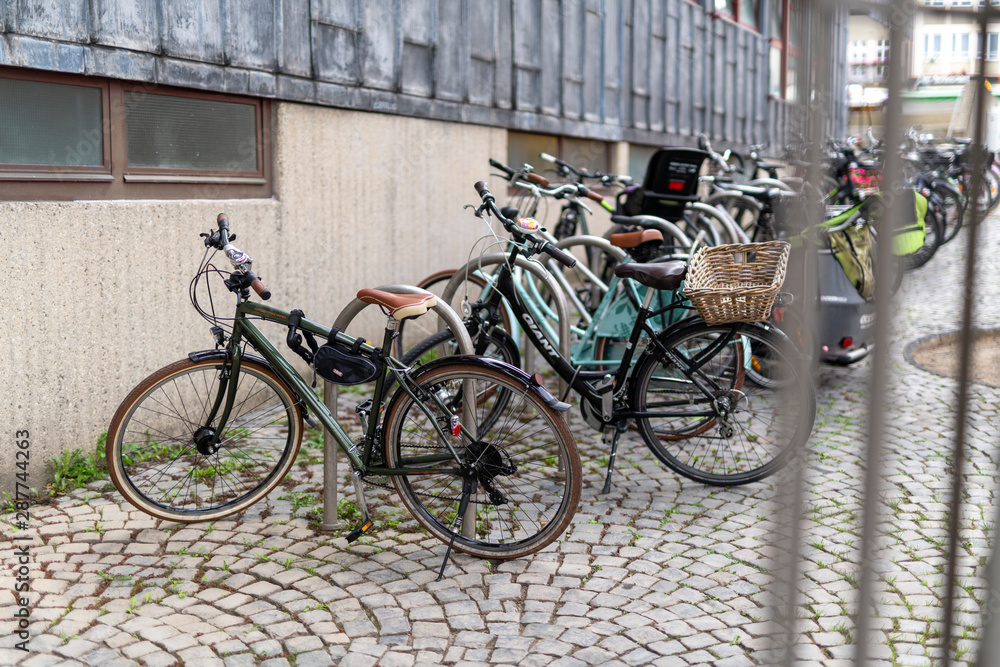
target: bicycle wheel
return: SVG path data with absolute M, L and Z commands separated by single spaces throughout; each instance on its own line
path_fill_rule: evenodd
M 914 252 L 902 255 L 901 260 L 904 270 L 912 270 L 924 265 L 931 259 L 941 245 L 944 233 L 941 220 L 936 211 L 929 206 L 925 215 L 925 234 L 923 246 Z
M 563 417 L 549 407 L 516 376 L 472 362 L 457 360 L 424 368 L 412 377 L 421 388 L 443 399 L 447 412 L 427 402 L 430 415 L 405 391 L 398 391 L 390 402 L 385 423 L 384 457 L 390 467 L 418 468 L 436 454 L 445 459 L 449 451 L 433 427 L 433 420 L 444 424 L 445 434 L 453 415 L 461 419 L 462 435 L 451 440 L 464 466 L 478 466 L 478 485 L 460 534 L 455 538 L 455 549 L 480 557 L 507 559 L 534 553 L 552 542 L 564 531 L 576 510 L 579 501 L 582 471 L 575 443 Z M 463 479 L 457 474 L 417 474 L 391 477 L 404 505 L 424 528 L 442 541 L 449 542 L 462 495 Z M 506 406 L 498 419 L 494 414 L 494 403 L 506 395 Z
M 296 456 L 302 438 L 302 417 L 300 404 L 287 385 L 264 364 L 246 358 L 242 360 L 233 407 L 214 454 L 203 449 L 220 426 L 216 420 L 205 423 L 220 393 L 220 378 L 228 372 L 223 359 L 181 360 L 156 371 L 130 392 L 113 417 L 107 436 L 106 457 L 112 481 L 124 497 L 136 507 L 153 516 L 179 522 L 214 520 L 239 512 L 262 499 L 286 475 Z
M 932 187 L 934 193 L 940 201 L 944 227 L 944 232 L 942 240 L 942 244 L 949 242 L 956 236 L 964 221 L 965 205 L 961 193 L 949 184 L 942 182 L 936 182 Z
M 447 356 L 460 354 L 456 338 L 451 329 L 445 329 L 432 335 L 413 346 L 401 360 L 406 366 L 412 366 L 418 362 L 425 363 Z M 487 347 L 479 354 L 492 358 L 497 359 L 516 367 L 520 367 L 520 359 L 518 347 L 514 340 L 505 330 L 494 328 L 490 336 L 490 341 Z
M 639 361 L 633 377 L 633 408 L 642 415 L 637 419 L 641 435 L 649 448 L 665 465 L 687 477 L 710 485 L 729 486 L 758 481 L 777 471 L 808 437 L 815 418 L 814 388 L 789 340 L 761 326 L 743 324 L 711 326 L 701 322 L 663 336 L 661 342 L 669 354 L 653 346 Z M 707 388 L 707 392 L 694 384 L 691 375 Z

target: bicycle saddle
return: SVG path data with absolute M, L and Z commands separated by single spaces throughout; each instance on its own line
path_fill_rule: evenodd
M 645 264 L 635 263 L 618 264 L 614 270 L 617 277 L 634 279 L 641 284 L 659 290 L 673 290 L 677 289 L 686 276 L 687 264 L 682 261 L 669 261 L 665 262 Z
M 401 320 L 422 315 L 437 304 L 436 296 L 428 292 L 421 294 L 396 294 L 366 287 L 357 293 L 357 298 L 363 302 L 380 306 L 397 320 Z
M 637 247 L 643 243 L 654 241 L 663 241 L 663 234 L 657 230 L 649 229 L 644 229 L 639 231 L 612 234 L 607 238 L 611 244 L 619 248 L 628 249 Z

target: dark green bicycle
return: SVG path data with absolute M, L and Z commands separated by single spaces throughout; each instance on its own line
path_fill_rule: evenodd
M 212 324 L 217 349 L 196 352 L 155 372 L 130 392 L 116 412 L 109 429 L 106 454 L 113 483 L 131 504 L 157 518 L 181 522 L 215 520 L 244 510 L 273 490 L 292 466 L 302 439 L 304 420 L 318 419 L 350 461 L 363 522 L 348 537 L 352 541 L 371 528 L 364 492 L 365 481 L 375 478 L 390 480 L 408 511 L 433 535 L 458 550 L 481 557 L 504 559 L 527 555 L 545 547 L 564 531 L 578 506 L 582 474 L 575 442 L 561 413 L 569 407 L 552 396 L 531 375 L 496 360 L 477 357 L 450 357 L 414 370 L 388 355 L 399 321 L 421 315 L 436 304 L 432 293 L 398 295 L 368 288 L 358 293 L 360 300 L 380 306 L 388 315 L 383 344 L 380 348 L 306 319 L 300 311 L 286 312 L 249 299 L 251 288 L 265 300 L 271 295 L 251 269 L 252 259 L 232 245 L 226 215 L 219 215 L 218 229 L 204 235 L 207 251 L 191 287 L 192 303 Z M 355 443 L 297 370 L 257 328 L 255 320 L 287 326 L 286 344 L 323 376 L 346 385 L 375 380 L 373 397 L 357 407 L 365 434 Z M 222 278 L 237 301 L 234 317 L 217 316 L 213 299 L 206 311 L 198 301 L 199 287 L 210 278 Z M 224 271 L 211 262 L 221 250 L 233 267 Z M 316 337 L 328 339 L 319 347 Z

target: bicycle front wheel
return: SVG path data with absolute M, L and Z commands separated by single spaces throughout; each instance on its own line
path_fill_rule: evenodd
M 302 415 L 299 402 L 287 385 L 265 365 L 244 357 L 238 376 L 234 403 L 227 424 L 219 425 L 218 416 L 208 419 L 218 401 L 226 401 L 223 386 L 234 380 L 224 359 L 181 360 L 150 375 L 129 394 L 118 409 L 109 428 L 106 445 L 106 457 L 112 481 L 123 496 L 137 508 L 157 518 L 181 522 L 214 520 L 242 511 L 268 494 L 288 472 L 298 452 L 302 435 Z M 209 454 L 210 442 L 221 427 L 217 450 Z
M 807 375 L 807 367 L 786 337 L 756 325 L 710 325 L 698 322 L 663 338 L 663 350 L 653 344 L 638 363 L 634 375 L 633 403 L 640 432 L 647 446 L 663 463 L 680 474 L 703 483 L 721 486 L 739 485 L 762 479 L 778 471 L 809 436 L 815 417 L 815 396 L 812 381 Z
M 420 468 L 459 469 L 434 424 L 438 423 L 465 466 L 477 469 L 477 486 L 453 548 L 478 557 L 506 559 L 532 554 L 561 536 L 578 507 L 582 475 L 576 444 L 562 416 L 547 405 L 516 376 L 471 362 L 457 360 L 428 367 L 412 376 L 425 394 L 438 397 L 446 407 L 445 411 L 432 399 L 420 404 L 400 389 L 389 404 L 385 425 L 384 456 L 389 467 L 410 469 L 415 472 L 391 477 L 404 505 L 424 528 L 444 543 L 451 540 L 463 491 L 463 478 L 456 473 L 422 473 Z M 452 438 L 451 424 L 457 416 L 462 434 Z M 502 414 L 497 415 L 496 404 L 503 401 Z

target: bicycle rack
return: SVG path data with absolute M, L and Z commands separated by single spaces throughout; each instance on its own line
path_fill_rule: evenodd
M 327 531 L 339 530 L 341 526 L 338 516 L 338 487 L 337 482 L 338 446 L 328 431 L 324 431 L 324 473 L 323 518 L 321 529 Z M 443 299 L 438 299 L 437 305 L 432 308 L 443 322 L 455 332 L 459 349 L 462 354 L 474 354 L 473 343 L 459 316 Z M 346 330 L 348 324 L 363 310 L 370 305 L 354 298 L 340 313 L 334 323 L 335 327 Z M 330 382 L 324 382 L 324 402 L 334 415 L 337 415 L 338 385 Z M 379 290 L 399 294 L 422 293 L 426 290 L 407 285 L 389 285 L 377 287 Z M 463 520 L 463 529 L 474 530 L 475 520 Z M 465 423 L 472 423 L 472 418 L 467 418 Z M 470 505 L 470 509 L 473 513 L 476 509 Z
M 561 355 L 568 360 L 571 353 L 571 333 L 567 302 L 561 287 L 552 275 L 537 262 L 530 261 L 519 256 L 514 264 L 525 269 L 547 284 L 554 297 L 556 311 L 558 318 L 558 341 L 551 341 L 557 343 Z M 485 267 L 508 263 L 508 256 L 503 253 L 495 253 L 480 257 L 459 268 L 444 289 L 440 300 L 450 304 L 460 286 L 467 276 Z M 558 385 L 560 397 L 564 394 L 568 384 L 560 378 Z M 530 366 L 526 362 L 523 366 Z

